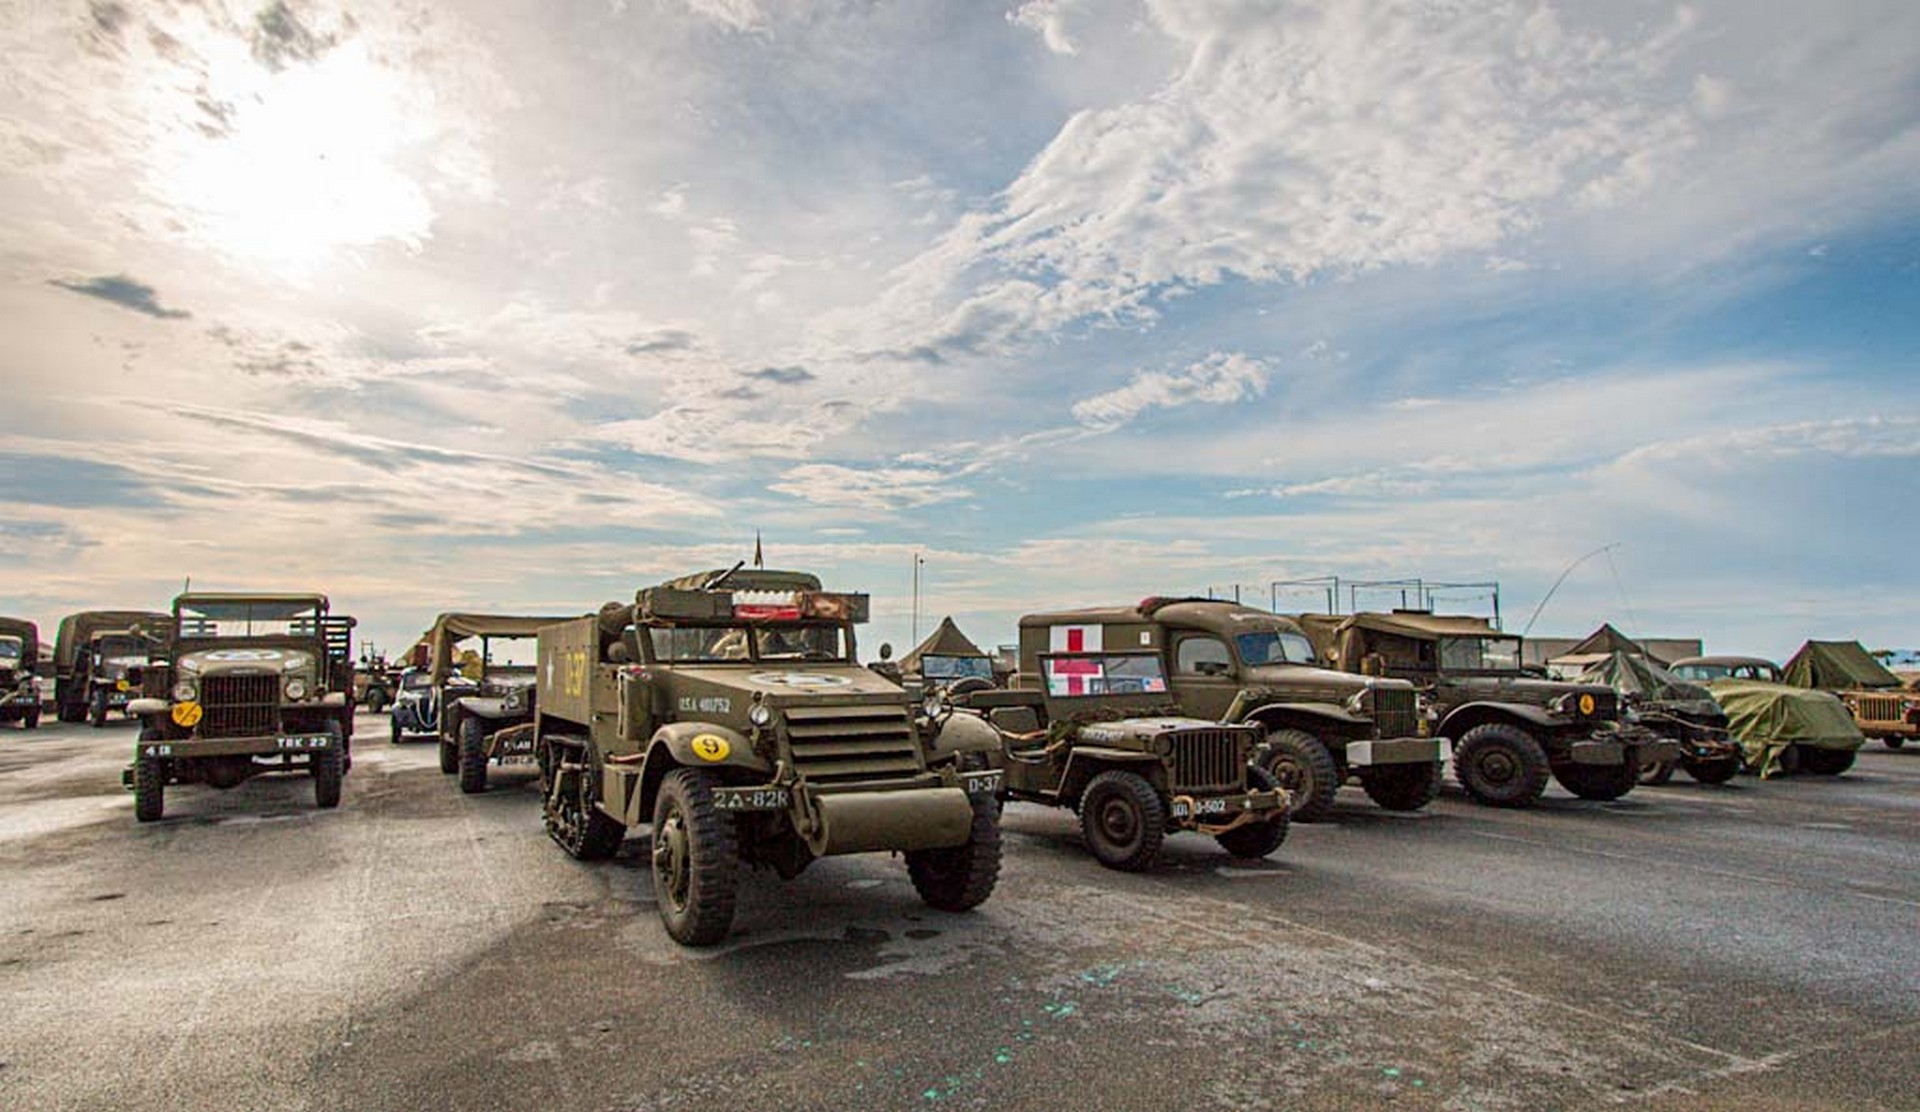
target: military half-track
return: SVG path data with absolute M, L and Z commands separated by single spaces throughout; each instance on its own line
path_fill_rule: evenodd
M 544 627 L 539 632 L 536 744 L 548 833 L 567 853 L 585 860 L 613 855 L 628 828 L 650 822 L 652 872 L 658 909 L 668 934 L 685 945 L 713 944 L 729 933 L 742 866 L 765 866 L 784 878 L 797 875 L 818 857 L 869 852 L 902 852 L 910 879 L 926 904 L 961 912 L 989 898 L 999 872 L 998 770 L 962 770 L 962 754 L 944 746 L 942 733 L 919 721 L 901 688 L 856 663 L 854 625 L 867 617 L 866 595 L 824 592 L 813 574 L 736 567 L 640 589 L 633 603 L 608 603 L 597 615 Z

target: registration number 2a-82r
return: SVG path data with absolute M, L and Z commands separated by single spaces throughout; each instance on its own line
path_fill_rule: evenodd
M 715 810 L 732 812 L 785 810 L 791 803 L 791 791 L 786 788 L 722 788 L 714 790 L 713 797 Z

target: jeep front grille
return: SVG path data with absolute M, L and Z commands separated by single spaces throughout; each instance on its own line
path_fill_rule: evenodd
M 203 738 L 224 738 L 266 736 L 278 733 L 280 680 L 276 675 L 210 676 L 201 682 L 201 701 L 204 714 L 197 731 Z
M 1245 782 L 1245 756 L 1241 744 L 1241 736 L 1237 731 L 1214 729 L 1174 731 L 1171 735 L 1173 747 L 1172 789 L 1177 792 L 1238 790 Z
M 1863 722 L 1897 722 L 1904 719 L 1902 700 L 1899 696 L 1875 695 L 1862 695 L 1856 697 L 1856 718 Z
M 1373 716 L 1379 738 L 1401 738 L 1415 736 L 1418 732 L 1418 717 L 1416 695 L 1412 689 L 1388 688 L 1375 688 L 1373 692 L 1374 702 Z
M 796 770 L 810 782 L 827 783 L 911 777 L 924 770 L 916 737 L 906 707 L 880 704 L 876 705 L 803 706 L 785 710 L 788 740 Z

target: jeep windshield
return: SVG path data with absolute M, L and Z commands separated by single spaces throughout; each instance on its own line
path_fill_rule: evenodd
M 824 622 L 764 625 L 679 626 L 647 629 L 655 660 L 667 663 L 741 663 L 771 661 L 850 661 L 842 627 Z
M 318 603 L 310 599 L 264 599 L 182 602 L 175 613 L 179 637 L 187 639 L 318 636 L 321 613 Z
M 1480 673 L 1497 672 L 1516 673 L 1520 671 L 1521 641 L 1516 637 L 1455 637 L 1440 639 L 1440 667 L 1443 672 L 1456 673 Z
M 928 681 L 951 682 L 966 678 L 992 679 L 992 665 L 989 658 L 983 657 L 927 654 L 922 656 L 919 661 L 921 675 Z
M 1285 664 L 1315 664 L 1315 658 L 1310 641 L 1303 634 L 1287 631 L 1266 631 L 1236 635 L 1234 640 L 1243 665 L 1251 667 Z

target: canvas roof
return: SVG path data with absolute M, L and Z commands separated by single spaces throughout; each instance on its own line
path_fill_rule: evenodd
M 1580 656 L 1604 656 L 1619 652 L 1652 659 L 1664 665 L 1640 643 L 1626 636 L 1609 623 L 1604 623 L 1601 627 L 1567 651 L 1554 658 L 1560 660 Z
M 1809 640 L 1784 666 L 1784 682 L 1794 686 L 1836 691 L 1863 688 L 1897 688 L 1901 686 L 1900 679 L 1887 669 L 1856 641 L 1842 642 Z
M 920 659 L 926 655 L 968 657 L 984 657 L 988 655 L 962 633 L 954 622 L 951 616 L 946 616 L 929 636 L 900 660 L 899 665 L 903 672 L 912 673 L 917 672 Z
M 567 617 L 549 617 L 463 613 L 442 613 L 425 639 L 431 646 L 430 665 L 434 682 L 442 682 L 451 670 L 454 646 L 461 641 L 478 636 L 517 637 L 532 637 L 541 627 L 571 620 Z
M 1300 615 L 1302 624 L 1312 623 L 1322 629 L 1357 628 L 1425 640 L 1434 640 L 1444 637 L 1516 636 L 1495 629 L 1488 619 L 1462 615 L 1442 615 L 1423 612 L 1398 611 L 1394 612 L 1359 612 L 1342 618 L 1336 615 Z

